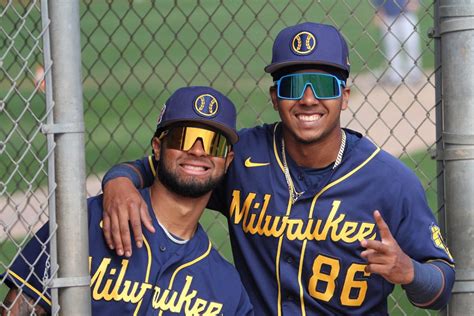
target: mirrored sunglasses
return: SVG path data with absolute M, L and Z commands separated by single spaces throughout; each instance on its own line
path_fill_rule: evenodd
M 167 148 L 175 149 L 185 151 L 190 150 L 197 140 L 201 140 L 204 151 L 208 155 L 216 157 L 225 158 L 227 155 L 231 147 L 230 143 L 222 133 L 209 129 L 197 127 L 177 126 L 179 127 L 172 127 L 161 134 L 160 139 L 166 136 L 166 142 Z
M 333 99 L 341 97 L 341 86 L 345 88 L 345 82 L 333 75 L 321 73 L 299 73 L 297 74 L 293 74 L 282 76 L 279 80 L 275 82 L 277 86 L 277 94 L 279 99 L 294 100 L 298 100 L 303 97 L 306 87 L 310 86 L 314 95 L 318 99 Z

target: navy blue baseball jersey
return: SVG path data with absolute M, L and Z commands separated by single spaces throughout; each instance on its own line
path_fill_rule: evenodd
M 366 261 L 359 256 L 364 249 L 359 245 L 362 239 L 381 239 L 373 215 L 373 210 L 379 210 L 402 250 L 413 259 L 421 263 L 430 262 L 440 267 L 451 286 L 454 278 L 454 262 L 444 243 L 435 219 L 426 201 L 424 190 L 415 174 L 394 157 L 379 148 L 356 132 L 345 129 L 347 136 L 347 144 L 342 161 L 336 168 L 327 167 L 321 170 L 300 168 L 287 154 L 286 158 L 297 192 L 303 192 L 296 202 L 292 203 L 284 170 L 281 139 L 281 125 L 277 123 L 239 131 L 239 141 L 234 147 L 235 156 L 223 185 L 214 191 L 209 207 L 220 211 L 227 216 L 235 264 L 254 306 L 256 315 L 387 315 L 387 297 L 392 291 L 394 286 L 379 275 L 365 272 Z M 152 159 L 134 162 L 142 173 L 145 186 L 153 177 L 146 169 L 153 168 Z
M 149 189 L 145 189 L 140 192 L 147 203 L 156 230 L 156 234 L 150 234 L 144 228 L 144 248 L 134 250 L 131 258 L 120 257 L 108 248 L 104 240 L 101 227 L 102 213 L 102 195 L 88 199 L 89 221 L 89 267 L 91 279 L 92 312 L 96 315 L 253 315 L 252 307 L 235 268 L 221 257 L 213 247 L 202 227 L 199 224 L 195 235 L 187 242 L 182 245 L 171 240 L 157 221 L 150 202 Z M 42 284 L 49 274 L 48 253 L 43 246 L 48 238 L 48 225 L 45 225 L 28 244 L 6 273 L 8 286 L 20 287 L 29 296 L 35 299 L 49 312 L 51 305 L 49 290 L 45 289 Z

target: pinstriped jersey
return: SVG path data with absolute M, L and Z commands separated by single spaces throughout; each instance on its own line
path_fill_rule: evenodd
M 91 281 L 92 313 L 98 315 L 252 315 L 252 307 L 235 268 L 218 254 L 200 225 L 192 238 L 186 244 L 179 244 L 168 238 L 156 219 L 150 202 L 149 189 L 140 191 L 148 206 L 157 233 L 152 234 L 144 230 L 144 246 L 140 249 L 134 248 L 132 257 L 128 258 L 118 256 L 106 246 L 101 228 L 102 212 L 102 196 L 88 199 L 89 221 L 89 266 Z M 48 265 L 49 255 L 41 246 L 49 238 L 48 225 L 45 225 L 29 243 L 6 273 L 8 286 L 16 285 L 49 311 L 51 306 L 50 292 L 40 282 L 45 282 L 49 273 Z M 34 274 L 30 270 L 30 266 L 34 266 Z
M 208 207 L 220 211 L 227 216 L 235 264 L 254 307 L 256 315 L 387 315 L 387 298 L 393 289 L 393 285 L 377 274 L 369 274 L 364 271 L 366 263 L 359 255 L 364 249 L 359 245 L 362 239 L 381 239 L 373 215 L 373 210 L 379 210 L 402 250 L 413 259 L 419 262 L 431 262 L 442 265 L 448 272 L 446 282 L 452 284 L 454 276 L 453 261 L 426 200 L 424 190 L 416 175 L 399 161 L 356 132 L 346 129 L 348 143 L 341 162 L 334 170 L 330 168 L 315 174 L 296 165 L 287 154 L 287 160 L 296 191 L 304 193 L 292 204 L 282 161 L 281 125 L 277 123 L 239 131 L 239 141 L 234 148 L 234 159 L 228 171 L 223 185 L 214 190 Z M 147 185 L 152 183 L 154 171 L 154 160 L 149 157 L 132 163 L 144 177 L 137 180 Z M 127 170 L 116 170 L 114 177 L 128 175 Z

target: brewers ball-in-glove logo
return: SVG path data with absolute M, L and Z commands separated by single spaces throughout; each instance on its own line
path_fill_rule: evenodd
M 217 99 L 213 96 L 209 94 L 202 94 L 197 97 L 194 103 L 194 108 L 197 113 L 202 116 L 208 117 L 212 117 L 216 115 L 218 110 L 218 104 Z
M 315 36 L 311 33 L 306 31 L 304 31 L 295 35 L 292 41 L 292 48 L 294 52 L 301 55 L 305 55 L 309 54 L 315 49 L 316 45 L 316 40 Z
M 430 226 L 430 230 L 432 235 L 432 239 L 436 247 L 441 249 L 445 251 L 451 259 L 452 261 L 453 259 L 453 258 L 449 250 L 446 245 L 442 236 L 441 233 L 440 229 L 436 224 L 432 223 Z

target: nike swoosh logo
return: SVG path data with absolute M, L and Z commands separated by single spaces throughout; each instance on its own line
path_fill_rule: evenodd
M 263 163 L 251 162 L 251 157 L 248 157 L 245 161 L 244 165 L 248 168 L 257 167 L 261 167 L 269 165 L 271 163 Z

